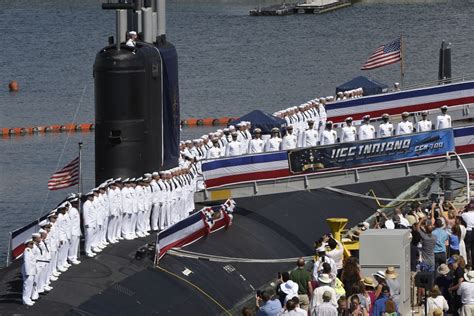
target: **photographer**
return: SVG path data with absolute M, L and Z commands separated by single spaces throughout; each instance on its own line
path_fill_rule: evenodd
M 444 217 L 442 205 L 442 201 L 438 203 L 434 202 L 433 201 L 431 209 L 431 216 L 432 224 L 434 221 L 435 228 L 432 232 L 432 235 L 436 237 L 436 242 L 434 248 L 435 265 L 435 269 L 437 269 L 439 265 L 445 263 L 447 258 L 446 245 L 449 238 L 448 234 L 446 231 L 445 226 L 441 217 L 445 218 Z M 445 223 L 447 223 L 447 219 L 444 219 Z
M 257 316 L 277 316 L 281 312 L 282 306 L 280 302 L 277 298 L 274 298 L 274 291 L 271 287 L 262 292 L 257 291 L 256 298 L 256 302 Z
M 418 232 L 421 238 L 421 242 L 422 246 L 421 248 L 422 262 L 422 271 L 427 271 L 434 272 L 435 261 L 434 250 L 435 245 L 437 240 L 435 236 L 432 235 L 433 227 L 431 224 L 431 219 L 424 219 L 419 221 L 414 227 L 414 230 Z

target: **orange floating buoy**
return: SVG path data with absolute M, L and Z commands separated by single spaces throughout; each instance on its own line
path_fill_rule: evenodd
M 14 80 L 10 82 L 8 86 L 9 87 L 9 91 L 14 92 L 20 91 L 19 90 L 19 86 L 17 82 L 17 81 Z
M 212 118 L 205 118 L 203 119 L 202 120 L 203 124 L 202 125 L 208 126 L 212 126 L 213 124 L 214 119 Z

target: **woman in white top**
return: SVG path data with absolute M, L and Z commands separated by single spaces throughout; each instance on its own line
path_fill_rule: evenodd
M 449 308 L 447 300 L 441 294 L 439 287 L 435 285 L 431 288 L 430 292 L 430 296 L 427 301 L 428 309 L 428 314 L 429 316 L 433 316 L 433 314 L 436 309 L 440 309 L 446 312 Z

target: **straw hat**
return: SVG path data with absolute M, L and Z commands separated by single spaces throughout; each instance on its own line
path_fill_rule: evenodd
M 329 284 L 332 282 L 332 281 L 329 276 L 328 274 L 321 274 L 320 276 L 319 274 L 318 280 L 320 283 Z
M 370 277 L 365 277 L 362 281 L 364 285 L 370 287 L 375 288 L 375 284 L 374 280 Z
M 391 266 L 387 268 L 385 272 L 385 277 L 388 279 L 393 279 L 397 278 L 398 274 L 396 272 L 394 267 Z
M 437 269 L 438 274 L 442 275 L 446 275 L 448 274 L 450 270 L 448 266 L 445 264 L 441 264 Z
M 382 271 L 376 271 L 378 272 L 371 274 L 375 277 L 377 277 L 385 280 L 385 273 Z

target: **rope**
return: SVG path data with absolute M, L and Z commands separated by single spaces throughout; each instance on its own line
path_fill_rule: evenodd
M 71 134 L 72 132 L 73 131 L 69 130 L 61 152 L 56 166 L 55 171 L 59 169 L 60 164 L 66 148 Z M 76 120 L 76 118 L 82 103 L 83 98 L 85 94 L 86 88 L 87 86 L 85 85 L 82 91 L 82 93 L 74 114 L 72 122 L 73 124 Z M 37 214 L 38 217 L 42 215 L 44 211 L 45 206 L 48 199 L 49 198 L 50 190 L 48 190 L 40 211 L 38 215 Z
M 371 200 L 375 200 L 378 204 L 378 201 L 397 201 L 404 202 L 423 201 L 428 199 L 429 198 L 408 199 L 404 200 L 406 199 L 386 198 L 376 197 L 374 191 L 369 189 L 369 193 L 373 195 L 374 196 L 371 196 L 364 194 L 357 193 L 341 189 L 330 187 L 325 188 L 325 189 L 342 194 L 343 194 L 360 198 L 370 199 Z
M 262 259 L 242 258 L 219 256 L 188 251 L 181 249 L 168 250 L 168 254 L 179 257 L 195 259 L 211 261 L 211 262 L 234 263 L 283 263 L 294 262 L 301 257 L 290 258 L 274 259 Z M 312 260 L 313 256 L 307 256 L 302 258 L 306 261 Z
M 204 291 L 203 289 L 182 277 L 158 265 L 154 266 L 160 270 L 186 283 L 194 288 L 204 295 L 217 305 L 218 307 L 222 309 L 224 313 L 228 315 L 232 315 L 232 313 L 221 304 L 209 294 Z

